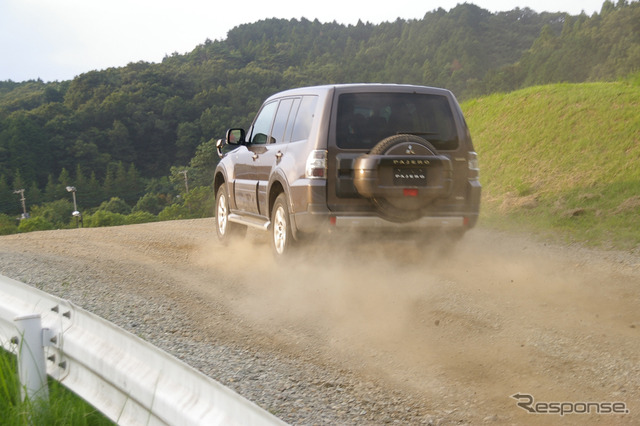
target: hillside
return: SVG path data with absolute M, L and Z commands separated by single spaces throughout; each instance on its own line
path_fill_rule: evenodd
M 463 108 L 468 121 L 481 162 L 481 178 L 484 190 L 482 222 L 496 226 L 536 230 L 562 238 L 595 244 L 616 242 L 619 247 L 634 247 L 640 244 L 640 229 L 637 225 L 640 212 L 640 97 L 640 78 L 633 81 L 609 83 L 560 84 L 533 87 L 506 94 L 497 94 L 464 103 Z
M 640 70 L 640 1 L 604 2 L 599 14 L 572 16 L 562 13 L 537 13 L 527 8 L 495 13 L 465 2 L 448 11 L 441 9 L 428 11 L 421 20 L 397 20 L 376 25 L 361 22 L 349 26 L 305 20 L 270 19 L 235 27 L 224 40 L 206 41 L 187 54 L 167 56 L 160 64 L 137 62 L 124 67 L 88 72 L 66 82 L 0 82 L 0 182 L 30 191 L 29 199 L 36 203 L 56 201 L 61 194 L 48 188 L 64 177 L 80 191 L 87 187 L 74 181 L 87 181 L 95 174 L 92 194 L 77 194 L 95 206 L 123 193 L 130 206 L 148 190 L 149 182 L 170 176 L 179 179 L 172 167 L 197 169 L 191 164 L 199 149 L 209 149 L 207 143 L 222 136 L 229 126 L 247 126 L 263 100 L 276 91 L 303 85 L 354 82 L 384 82 L 417 84 L 449 88 L 462 100 L 497 92 L 507 92 L 533 85 L 563 82 L 614 81 Z M 14 213 L 14 194 L 0 190 L 0 213 Z M 204 185 L 211 176 L 189 171 L 194 185 Z M 117 179 L 119 164 L 141 180 Z M 129 181 L 129 188 L 116 183 Z

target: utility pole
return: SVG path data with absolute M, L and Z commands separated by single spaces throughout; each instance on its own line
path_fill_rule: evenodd
M 21 196 L 21 200 L 23 212 L 21 219 L 25 219 L 29 217 L 26 211 L 26 200 L 24 194 L 25 189 L 21 189 L 19 190 L 14 190 L 13 193 L 22 195 Z
M 186 193 L 190 192 L 189 191 L 188 184 L 188 177 L 187 179 L 188 170 L 185 169 L 185 170 L 179 172 L 179 173 L 184 175 L 185 183 Z

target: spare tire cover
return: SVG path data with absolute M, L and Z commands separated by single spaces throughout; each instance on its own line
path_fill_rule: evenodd
M 433 156 L 437 154 L 437 150 L 426 140 L 418 136 L 409 134 L 397 134 L 384 139 L 377 144 L 367 155 L 372 156 L 376 155 L 405 156 L 409 159 L 419 156 Z M 421 217 L 421 209 L 433 201 L 433 199 L 426 198 L 402 197 L 389 197 L 374 195 L 371 200 L 381 216 L 388 220 L 396 222 L 405 222 L 417 219 Z

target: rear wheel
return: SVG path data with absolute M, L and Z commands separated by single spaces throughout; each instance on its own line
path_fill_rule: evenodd
M 287 255 L 293 244 L 293 238 L 288 208 L 285 194 L 283 193 L 276 198 L 272 211 L 271 218 L 271 230 L 272 234 L 271 243 L 273 249 L 276 256 L 281 257 Z
M 227 244 L 232 237 L 242 236 L 246 231 L 246 226 L 235 223 L 229 221 L 229 215 L 230 211 L 229 206 L 229 197 L 225 186 L 224 184 L 220 186 L 216 195 L 216 205 L 215 209 L 216 215 L 216 230 L 218 238 L 222 243 Z

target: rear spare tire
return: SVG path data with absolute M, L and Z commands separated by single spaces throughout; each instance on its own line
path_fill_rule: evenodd
M 415 220 L 423 215 L 422 210 L 439 197 L 447 196 L 451 190 L 452 166 L 448 157 L 437 154 L 437 150 L 426 140 L 418 136 L 409 134 L 399 134 L 383 139 L 367 154 L 357 158 L 354 164 L 354 184 L 359 194 L 371 200 L 381 217 L 391 221 L 404 222 Z

